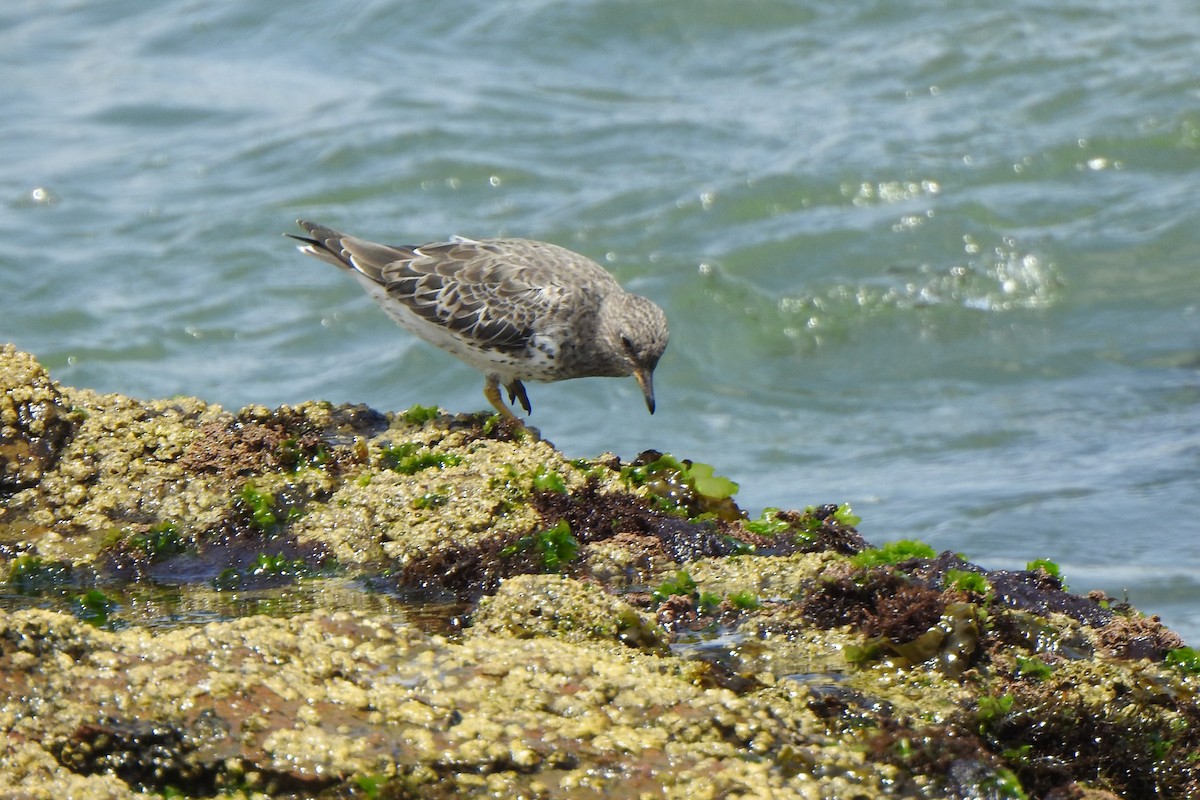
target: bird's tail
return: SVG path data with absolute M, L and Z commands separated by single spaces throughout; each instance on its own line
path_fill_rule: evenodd
M 304 244 L 296 248 L 304 253 L 343 269 L 354 269 L 351 253 L 343 247 L 342 240 L 346 237 L 339 231 L 304 220 L 297 220 L 297 224 L 310 235 L 306 237 L 292 234 L 284 234 Z
M 376 243 L 350 236 L 333 229 L 304 220 L 297 220 L 298 225 L 308 233 L 308 237 L 289 234 L 284 234 L 303 243 L 297 248 L 302 252 L 338 267 L 356 272 L 378 283 L 383 283 L 382 272 L 384 267 L 396 261 L 410 260 L 416 256 L 415 247 L 395 247 Z

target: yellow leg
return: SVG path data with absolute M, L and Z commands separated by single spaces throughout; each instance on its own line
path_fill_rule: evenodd
M 499 413 L 504 419 L 518 419 L 502 400 L 497 376 L 488 375 L 485 382 L 484 393 L 489 402 Z

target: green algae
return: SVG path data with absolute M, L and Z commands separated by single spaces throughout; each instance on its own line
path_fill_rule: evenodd
M 721 602 L 720 596 L 715 593 L 705 591 L 699 592 L 695 596 L 695 604 L 699 614 L 710 613 L 716 610 Z
M 828 504 L 821 506 L 809 506 L 802 512 L 769 507 L 755 520 L 743 520 L 738 523 L 748 541 L 747 546 L 765 554 L 780 554 L 797 550 L 821 550 L 831 548 L 847 553 L 855 553 L 865 548 L 866 544 L 857 533 L 854 526 L 861 521 L 848 504 L 835 505 Z
M 651 591 L 651 600 L 656 606 L 660 606 L 673 598 L 683 598 L 691 603 L 699 615 L 712 615 L 719 611 L 723 603 L 728 604 L 728 608 L 737 611 L 751 611 L 761 608 L 762 604 L 757 596 L 753 592 L 746 590 L 733 591 L 724 596 L 717 592 L 700 589 L 696 581 L 687 570 L 677 570 L 674 574 L 667 577 Z
M 381 454 L 381 462 L 384 467 L 404 475 L 411 475 L 419 471 L 432 468 L 442 469 L 462 463 L 462 456 L 451 453 L 425 449 L 422 442 L 408 442 L 398 445 L 384 448 Z
M 381 792 L 386 785 L 388 780 L 386 776 L 382 774 L 377 773 L 370 775 L 360 775 L 353 778 L 353 783 L 363 794 L 369 800 L 374 800 L 379 797 Z
M 687 479 L 689 479 L 696 492 L 705 497 L 719 500 L 732 497 L 739 490 L 739 484 L 725 477 L 714 475 L 714 466 L 700 462 L 691 462 L 685 473 Z
M 848 503 L 844 503 L 837 506 L 831 515 L 834 522 L 842 527 L 853 528 L 861 523 L 861 517 L 855 514 Z M 806 513 L 810 514 L 816 511 L 814 507 L 810 506 L 806 509 Z
M 761 603 L 759 599 L 753 592 L 743 590 L 729 594 L 728 599 L 733 607 L 740 610 L 754 610 L 761 607 Z
M 774 507 L 766 507 L 758 519 L 744 521 L 743 526 L 750 532 L 764 536 L 778 536 L 784 533 L 792 532 L 811 540 L 824 526 L 830 524 L 847 528 L 853 528 L 861 522 L 861 518 L 854 514 L 849 504 L 819 508 L 809 505 L 800 516 Z
M 73 600 L 76 616 L 81 620 L 91 625 L 99 627 L 108 624 L 110 614 L 118 608 L 118 604 L 101 591 L 97 589 L 92 589 L 85 593 L 76 595 Z
M 620 474 L 627 486 L 644 488 L 655 500 L 659 508 L 693 518 L 709 513 L 721 519 L 736 520 L 744 516 L 731 499 L 739 487 L 734 481 L 715 475 L 713 466 L 704 463 L 678 459 L 669 454 L 646 451 L 634 463 L 621 467 Z
M 986 596 L 992 594 L 992 588 L 990 583 L 982 574 L 973 571 L 950 569 L 944 575 L 945 586 L 961 591 Z
M 743 526 L 747 531 L 761 536 L 774 537 L 787 532 L 793 529 L 793 523 L 779 516 L 781 509 L 767 506 L 763 511 L 758 519 L 744 521 Z
M 1189 675 L 1200 676 L 1200 652 L 1190 647 L 1179 647 L 1168 652 L 1164 659 L 1165 664 Z
M 179 525 L 173 521 L 165 521 L 152 526 L 145 533 L 131 533 L 128 528 L 117 532 L 120 538 L 127 538 L 129 548 L 143 553 L 152 560 L 166 558 L 183 552 L 186 548 L 186 544 L 179 532 Z
M 1001 768 L 981 782 L 980 787 L 989 793 L 993 793 L 999 798 L 1014 800 L 1028 800 L 1029 796 L 1022 786 L 1018 777 L 1010 769 Z
M 563 494 L 567 493 L 567 488 L 562 476 L 557 472 L 545 466 L 543 466 L 534 473 L 531 477 L 531 484 L 534 491 L 548 491 Z
M 697 584 L 686 570 L 678 570 L 674 575 L 666 579 L 653 590 L 652 595 L 654 602 L 661 603 L 673 596 L 691 597 L 697 594 Z
M 536 556 L 542 570 L 546 572 L 557 572 L 562 570 L 576 558 L 579 548 L 579 542 L 572 534 L 567 520 L 561 520 L 555 526 L 518 539 L 515 543 L 500 550 L 499 554 L 501 558 L 508 558 L 521 553 L 531 553 Z
M 254 525 L 259 531 L 266 532 L 272 531 L 279 525 L 279 518 L 275 511 L 275 498 L 271 493 L 260 492 L 252 482 L 246 482 L 238 494 L 238 499 L 248 510 Z
M 1043 660 L 1033 657 L 1016 656 L 1016 665 L 1015 674 L 1019 677 L 1040 680 L 1047 678 L 1052 674 L 1053 668 Z
M 1042 571 L 1060 584 L 1062 588 L 1067 589 L 1066 585 L 1062 582 L 1061 568 L 1057 563 L 1047 559 L 1037 559 L 1027 562 L 1026 569 L 1032 572 Z
M 437 406 L 424 406 L 415 404 L 400 415 L 404 422 L 409 425 L 420 426 L 438 417 L 440 412 Z
M 252 576 L 269 575 L 279 575 L 298 576 L 308 573 L 308 566 L 303 559 L 290 559 L 280 553 L 271 554 L 265 553 L 259 553 L 247 572 Z
M 12 590 L 22 594 L 38 594 L 59 589 L 70 585 L 74 578 L 73 571 L 69 565 L 61 562 L 48 562 L 39 557 L 30 555 L 22 555 L 10 560 L 7 583 Z
M 886 565 L 892 565 L 913 559 L 931 558 L 935 555 L 935 551 L 925 543 L 913 540 L 900 540 L 893 542 L 887 543 L 880 547 L 862 551 L 851 558 L 851 563 L 855 566 L 863 569 Z

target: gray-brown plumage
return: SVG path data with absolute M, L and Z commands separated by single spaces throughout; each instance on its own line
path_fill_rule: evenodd
M 664 311 L 648 299 L 624 291 L 612 275 L 590 259 L 556 245 L 525 239 L 464 239 L 413 246 L 389 246 L 358 239 L 314 223 L 298 220 L 308 237 L 288 235 L 304 243 L 298 250 L 348 271 L 399 325 L 485 373 L 485 397 L 504 417 L 515 416 L 500 398 L 499 385 L 528 413 L 532 410 L 522 381 L 553 381 L 582 377 L 620 377 L 632 375 L 639 381 L 651 414 L 655 408 L 652 374 L 667 344 L 668 332 Z

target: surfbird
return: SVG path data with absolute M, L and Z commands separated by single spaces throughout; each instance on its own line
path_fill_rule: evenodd
M 339 267 L 353 276 L 392 319 L 408 331 L 446 351 L 485 374 L 484 395 L 504 418 L 516 418 L 501 398 L 500 387 L 529 414 L 532 410 L 523 381 L 549 382 L 573 378 L 635 376 L 651 414 L 655 409 L 652 375 L 668 342 L 667 320 L 661 308 L 647 298 L 626 292 L 612 275 L 594 261 L 557 245 L 520 238 L 469 239 L 456 236 L 447 242 L 393 246 L 366 241 L 308 221 L 297 220 L 308 236 L 287 235 L 302 242 L 299 251 Z

